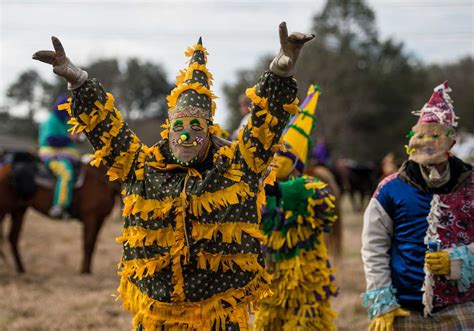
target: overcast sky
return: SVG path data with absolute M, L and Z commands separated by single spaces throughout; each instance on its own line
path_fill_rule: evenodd
M 290 31 L 309 32 L 314 14 L 320 11 L 326 0 L 305 1 L 253 0 L 204 0 L 140 1 L 126 0 L 104 1 L 65 0 L 59 1 L 44 1 L 0 0 L 0 33 L 1 39 L 0 68 L 0 105 L 4 102 L 5 89 L 23 69 L 34 68 L 45 78 L 53 77 L 50 66 L 31 60 L 31 55 L 38 49 L 52 49 L 50 35 L 56 35 L 61 39 L 69 57 L 77 64 L 88 63 L 92 60 L 107 57 L 135 57 L 163 64 L 170 79 L 174 79 L 179 70 L 184 66 L 184 50 L 201 36 L 210 54 L 208 66 L 215 78 L 214 88 L 217 95 L 222 97 L 222 84 L 233 80 L 236 70 L 253 66 L 261 56 L 268 53 L 276 53 L 279 47 L 277 28 L 281 21 L 286 21 Z M 404 42 L 407 50 L 425 62 L 453 62 L 465 55 L 474 56 L 474 0 L 368 0 L 369 5 L 374 9 L 380 36 L 384 39 L 390 37 Z M 221 97 L 218 103 L 217 121 L 223 121 L 225 104 Z

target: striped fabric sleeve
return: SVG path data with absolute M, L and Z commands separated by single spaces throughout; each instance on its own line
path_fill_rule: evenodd
M 110 180 L 114 180 L 119 179 L 123 181 L 127 180 L 128 176 L 134 174 L 129 170 L 133 169 L 133 165 L 144 146 L 143 146 L 138 138 L 129 128 L 123 119 L 121 114 L 115 106 L 114 99 L 111 93 L 106 93 L 100 83 L 95 79 L 88 79 L 81 87 L 73 91 L 73 98 L 68 107 L 67 105 L 63 108 L 69 111 L 72 118 L 68 123 L 72 126 L 70 130 L 73 133 L 80 132 L 84 132 L 95 151 L 94 158 L 91 165 L 99 166 L 103 164 L 109 168 L 108 175 Z
M 238 137 L 239 147 L 239 151 L 245 161 L 246 165 L 255 173 L 260 174 L 266 170 L 273 155 L 279 147 L 280 138 L 291 114 L 298 111 L 296 94 L 297 92 L 297 85 L 295 80 L 291 77 L 281 77 L 267 70 L 260 78 L 257 84 L 252 88 L 247 89 L 246 93 L 252 102 L 250 119 L 240 132 Z

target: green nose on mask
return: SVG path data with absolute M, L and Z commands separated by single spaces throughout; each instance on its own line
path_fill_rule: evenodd
M 190 135 L 187 131 L 183 131 L 181 135 L 180 134 L 180 139 L 183 143 L 184 142 L 190 139 Z

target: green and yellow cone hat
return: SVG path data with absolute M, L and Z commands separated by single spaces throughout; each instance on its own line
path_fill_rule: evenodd
M 276 161 L 278 169 L 277 176 L 278 179 L 286 178 L 291 173 L 293 169 L 297 169 L 301 173 L 303 173 L 309 150 L 312 143 L 311 133 L 315 125 L 315 113 L 317 106 L 320 93 L 319 86 L 311 84 L 308 90 L 306 97 L 300 106 L 300 111 L 293 117 L 283 134 L 283 141 L 286 151 L 282 150 L 278 150 L 278 154 Z
M 212 74 L 208 71 L 206 66 L 208 52 L 203 46 L 201 36 L 197 43 L 186 50 L 185 55 L 190 58 L 188 67 L 180 72 L 176 79 L 176 86 L 167 97 L 168 105 L 169 108 L 168 113 L 169 121 L 181 117 L 190 116 L 204 118 L 212 123 L 216 106 L 214 100 L 216 97 L 210 89 L 213 78 Z

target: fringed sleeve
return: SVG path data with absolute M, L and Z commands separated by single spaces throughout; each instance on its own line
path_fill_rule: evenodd
M 109 168 L 107 174 L 110 180 L 114 180 L 119 179 L 126 182 L 128 176 L 134 173 L 130 171 L 142 151 L 148 149 L 140 143 L 138 138 L 128 127 L 114 103 L 114 98 L 111 93 L 106 93 L 100 83 L 95 79 L 89 79 L 80 87 L 73 91 L 73 98 L 69 100 L 69 103 L 62 105 L 60 109 L 67 110 L 72 117 L 69 123 L 71 125 L 70 132 L 75 133 L 83 132 L 90 142 L 95 151 L 91 164 L 98 167 L 103 164 Z
M 247 89 L 246 93 L 252 102 L 251 111 L 251 116 L 248 122 L 240 132 L 238 137 L 239 147 L 239 151 L 245 161 L 246 166 L 255 173 L 260 174 L 264 172 L 268 167 L 274 153 L 278 150 L 280 138 L 291 114 L 295 114 L 298 110 L 296 94 L 297 92 L 297 82 L 292 78 L 280 77 L 267 70 L 261 77 L 256 85 L 252 88 Z

